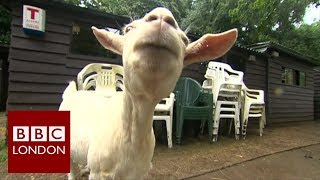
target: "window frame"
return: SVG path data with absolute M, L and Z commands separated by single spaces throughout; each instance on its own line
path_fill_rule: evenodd
M 299 87 L 304 88 L 307 86 L 306 77 L 306 72 L 291 68 L 283 66 L 281 66 L 281 84 L 283 85 Z

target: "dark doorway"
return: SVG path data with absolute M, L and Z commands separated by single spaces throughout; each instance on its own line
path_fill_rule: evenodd
M 8 57 L 9 47 L 4 45 L 0 45 L 0 111 L 2 111 L 6 110 L 6 104 L 8 93 Z
M 231 53 L 227 55 L 227 64 L 229 64 L 232 68 L 232 69 L 236 70 L 241 71 L 244 73 L 245 73 L 245 62 L 244 58 L 238 55 L 234 54 L 231 54 Z

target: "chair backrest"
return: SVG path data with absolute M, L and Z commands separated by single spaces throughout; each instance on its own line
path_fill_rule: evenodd
M 181 77 L 178 81 L 175 88 L 174 92 L 179 92 L 180 102 L 181 103 L 185 105 L 191 105 L 195 104 L 199 96 L 202 89 L 201 85 L 196 81 L 190 78 L 185 77 Z
M 88 90 L 91 88 L 95 89 L 95 91 L 99 91 L 108 93 L 109 92 L 115 92 L 117 89 L 117 87 L 123 90 L 123 67 L 119 65 L 115 65 L 98 63 L 91 63 L 93 64 L 89 64 L 84 68 L 80 71 L 77 77 L 78 87 L 79 90 Z
M 242 82 L 243 80 L 243 72 L 239 71 L 233 70 L 229 64 L 218 62 L 212 61 L 210 62 L 209 62 L 207 70 L 205 76 L 208 79 L 210 79 L 214 78 L 215 80 L 226 81 L 233 81 L 237 83 Z
M 209 81 L 206 82 L 205 86 L 209 86 L 212 87 L 212 91 L 214 99 L 214 105 L 218 99 L 221 88 L 226 88 L 233 84 L 237 86 L 240 85 L 240 88 L 243 81 L 243 72 L 239 71 L 233 70 L 230 65 L 224 63 L 211 61 L 212 62 L 209 62 L 207 70 L 205 76 Z M 228 84 L 228 86 L 223 86 L 223 84 Z M 212 83 L 210 84 L 207 83 Z
M 247 88 L 245 84 L 243 82 L 242 87 L 242 89 L 244 93 L 244 98 L 246 99 L 250 98 L 249 99 L 252 101 L 260 103 L 264 103 L 264 92 L 263 90 L 251 89 Z
M 175 97 L 174 93 L 170 93 L 170 95 L 168 97 L 164 98 L 156 105 L 155 110 L 156 111 L 166 111 L 170 112 L 171 115 L 171 112 L 172 114 L 173 108 Z

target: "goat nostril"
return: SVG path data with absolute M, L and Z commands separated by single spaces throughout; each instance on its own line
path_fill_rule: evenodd
M 158 19 L 159 18 L 155 15 L 151 15 L 147 17 L 146 20 L 148 22 L 154 21 Z
M 169 17 L 166 17 L 165 16 L 164 21 L 170 25 L 171 26 L 175 28 L 177 28 L 177 26 L 174 19 L 173 18 L 168 16 Z

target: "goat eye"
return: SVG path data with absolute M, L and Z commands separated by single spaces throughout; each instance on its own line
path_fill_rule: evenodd
M 182 37 L 182 39 L 183 43 L 187 46 L 189 44 L 189 40 L 185 37 Z
M 133 26 L 129 26 L 125 28 L 125 33 L 127 33 L 133 29 Z

